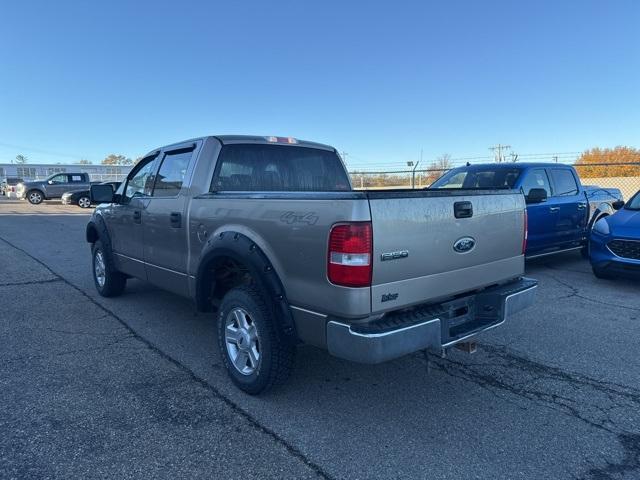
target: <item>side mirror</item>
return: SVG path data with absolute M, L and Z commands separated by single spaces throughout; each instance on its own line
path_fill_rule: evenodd
M 617 200 L 612 203 L 612 208 L 615 210 L 619 210 L 624 207 L 625 203 L 623 200 Z
M 91 202 L 96 204 L 103 203 L 114 203 L 114 193 L 113 186 L 108 184 L 103 185 L 91 185 L 90 190 L 90 194 Z
M 540 203 L 547 201 L 547 193 L 545 189 L 541 188 L 532 188 L 529 193 L 525 198 L 527 204 Z

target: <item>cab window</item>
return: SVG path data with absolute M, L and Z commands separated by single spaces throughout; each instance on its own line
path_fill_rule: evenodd
M 187 170 L 193 153 L 193 148 L 186 150 L 181 150 L 167 153 L 164 158 L 155 179 L 155 183 L 153 193 L 153 197 L 172 197 L 177 195 L 181 189 L 184 182 Z
M 521 169 L 517 168 L 494 167 L 483 167 L 481 168 L 455 169 L 449 172 L 436 181 L 430 188 L 454 188 L 477 189 L 496 189 L 513 188 L 520 175 Z
M 156 155 L 142 159 L 131 173 L 128 179 L 124 192 L 123 200 L 125 204 L 135 197 L 146 196 L 150 195 L 153 183 L 153 175 L 156 165 L 155 161 Z
M 67 175 L 65 174 L 58 174 L 60 175 L 56 175 L 50 179 L 50 182 L 53 184 L 60 184 L 67 183 Z
M 540 188 L 544 189 L 547 193 L 547 197 L 551 197 L 551 190 L 548 177 L 546 171 L 543 169 L 535 169 L 528 172 L 525 177 L 522 183 L 522 189 L 525 196 L 528 196 L 532 188 Z
M 578 194 L 578 186 L 571 170 L 567 169 L 551 169 L 550 173 L 554 184 L 554 196 L 570 196 Z

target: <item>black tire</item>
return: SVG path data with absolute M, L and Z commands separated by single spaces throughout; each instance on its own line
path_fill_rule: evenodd
M 581 248 L 580 252 L 583 258 L 585 259 L 589 259 L 590 258 L 590 254 L 589 239 L 586 244 Z
M 81 208 L 90 208 L 91 206 L 91 201 L 89 197 L 85 196 L 78 198 L 77 205 Z
M 126 276 L 115 269 L 110 252 L 106 252 L 105 248 L 99 239 L 93 244 L 92 251 L 92 270 L 95 288 L 102 297 L 114 297 L 122 294 L 126 286 Z M 104 277 L 103 281 L 99 280 L 99 275 L 96 266 L 99 256 L 101 256 L 104 268 Z
M 44 195 L 41 191 L 37 190 L 32 190 L 27 192 L 26 197 L 29 203 L 34 204 L 32 205 L 37 205 L 41 204 L 44 200 Z
M 593 265 L 592 267 L 593 273 L 597 278 L 602 279 L 609 279 L 612 277 L 605 270 L 600 268 Z
M 278 326 L 272 309 L 262 291 L 254 285 L 246 285 L 234 288 L 227 293 L 222 300 L 218 314 L 218 342 L 223 363 L 230 377 L 236 386 L 247 393 L 254 395 L 262 393 L 277 385 L 283 384 L 288 378 L 292 370 L 295 358 L 296 348 L 292 341 L 284 337 Z M 225 332 L 227 328 L 227 321 L 234 318 L 234 312 L 238 309 L 244 310 L 257 330 L 259 353 L 259 360 L 255 369 L 252 373 L 243 373 L 235 366 L 228 347 Z

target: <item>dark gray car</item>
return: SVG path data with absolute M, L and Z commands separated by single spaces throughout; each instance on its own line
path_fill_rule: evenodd
M 45 200 L 56 199 L 61 198 L 65 192 L 80 190 L 88 190 L 91 184 L 88 173 L 56 173 L 41 181 L 27 182 L 19 185 L 18 194 L 18 198 L 26 199 L 32 204 L 36 205 L 41 203 Z
M 439 353 L 455 345 L 471 341 L 477 334 L 497 326 L 533 302 L 536 282 L 523 277 L 526 240 L 525 201 L 520 191 L 479 189 L 366 191 L 352 191 L 349 177 L 334 147 L 277 137 L 219 136 L 196 139 L 156 149 L 141 160 L 116 192 L 106 185 L 92 185 L 91 194 L 98 205 L 87 227 L 87 239 L 92 245 L 94 283 L 101 296 L 121 295 L 129 277 L 136 277 L 193 300 L 200 311 L 216 311 L 220 351 L 229 374 L 238 387 L 254 395 L 284 380 L 290 372 L 297 344 L 303 342 L 323 348 L 335 356 L 365 363 L 378 363 L 426 348 Z

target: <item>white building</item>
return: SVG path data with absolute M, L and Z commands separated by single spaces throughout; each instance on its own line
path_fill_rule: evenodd
M 19 177 L 26 181 L 39 180 L 44 179 L 53 174 L 66 172 L 71 173 L 80 172 L 89 174 L 91 181 L 122 181 L 131 170 L 132 166 L 104 165 L 55 164 L 20 164 L 0 163 L 0 178 L 5 177 Z

